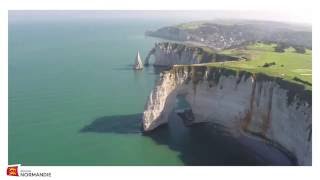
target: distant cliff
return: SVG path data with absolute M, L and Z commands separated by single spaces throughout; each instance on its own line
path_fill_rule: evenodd
M 235 135 L 240 133 L 251 137 L 255 137 L 272 144 L 288 153 L 295 156 L 299 165 L 311 165 L 312 161 L 312 105 L 311 90 L 306 90 L 303 85 L 296 84 L 276 77 L 271 77 L 260 73 L 254 74 L 250 72 L 197 65 L 191 66 L 175 66 L 169 71 L 162 73 L 158 82 L 148 98 L 143 115 L 143 125 L 144 131 L 150 131 L 162 124 L 167 123 L 168 116 L 175 106 L 177 95 L 183 95 L 190 106 L 192 115 L 189 119 L 190 123 L 207 122 L 214 122 L 224 126 Z
M 145 34 L 149 36 L 159 37 L 162 38 L 172 40 L 180 41 L 184 41 L 188 39 L 188 33 L 186 31 L 182 31 L 180 28 L 172 26 L 173 27 L 164 27 L 159 29 L 155 31 L 147 31 Z
M 214 21 L 192 22 L 178 25 L 165 27 L 152 31 L 147 31 L 145 35 L 178 41 L 189 41 L 201 43 L 215 49 L 223 49 L 238 46 L 248 42 L 262 41 L 266 42 L 285 43 L 293 46 L 303 46 L 307 48 L 312 48 L 312 35 L 311 28 L 302 27 L 298 25 L 288 24 L 278 22 L 258 21 L 251 21 L 239 20 L 237 21 L 224 22 Z
M 163 42 L 161 43 L 156 43 L 154 48 L 150 51 L 146 58 L 145 65 L 149 65 L 150 58 L 153 54 L 155 60 L 153 64 L 155 66 L 169 66 L 185 64 L 196 64 L 213 62 L 226 61 L 239 60 L 239 58 L 220 54 L 213 52 L 213 50 L 203 47 L 198 47 L 190 45 L 183 44 L 170 42 Z

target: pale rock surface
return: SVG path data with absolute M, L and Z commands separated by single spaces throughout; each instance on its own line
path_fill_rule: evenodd
M 249 74 L 231 74 L 223 73 L 218 69 L 204 69 L 205 67 L 201 67 L 199 71 L 194 69 L 197 67 L 175 66 L 172 70 L 163 72 L 154 89 L 151 93 L 146 104 L 143 116 L 143 127 L 144 131 L 150 131 L 162 124 L 167 123 L 169 115 L 174 108 L 177 95 L 185 95 L 185 99 L 190 105 L 195 118 L 193 123 L 202 122 L 213 122 L 218 123 L 224 126 L 235 135 L 245 135 L 257 137 L 271 142 L 284 148 L 296 157 L 299 165 L 311 165 L 312 161 L 311 151 L 312 151 L 311 135 L 312 123 L 311 115 L 312 105 L 310 101 L 299 97 L 305 97 L 301 94 L 290 94 L 291 90 L 280 84 L 283 80 L 279 81 L 270 79 L 262 79 Z

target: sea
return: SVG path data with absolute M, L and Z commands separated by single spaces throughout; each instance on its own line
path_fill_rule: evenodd
M 140 71 L 133 71 L 132 66 L 138 50 L 143 60 L 156 42 L 161 42 L 166 40 L 145 36 L 145 31 L 171 25 L 181 21 L 168 18 L 135 18 L 123 16 L 115 18 L 109 17 L 106 12 L 105 18 L 97 18 L 93 16 L 78 18 L 74 15 L 67 14 L 53 18 L 26 16 L 22 14 L 16 16 L 19 20 L 9 17 L 9 35 L 8 42 L 9 50 L 8 67 L 9 71 L 8 96 L 9 113 L 8 126 L 9 149 L 8 164 L 20 164 L 30 166 L 86 166 L 149 165 L 258 165 L 281 165 L 290 163 L 283 154 L 262 143 L 256 143 L 252 147 L 245 146 L 216 125 L 200 124 L 187 127 L 174 111 L 170 116 L 169 124 L 161 127 L 150 133 L 142 133 L 141 128 L 141 119 L 146 101 L 162 70 L 149 66 Z M 266 152 L 271 152 L 269 157 L 265 157 Z M 260 153 L 254 150 L 258 145 Z M 180 102 L 177 98 L 177 110 Z

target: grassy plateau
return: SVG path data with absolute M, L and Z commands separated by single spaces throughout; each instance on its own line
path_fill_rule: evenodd
M 273 76 L 280 77 L 286 80 L 305 85 L 307 89 L 311 89 L 312 85 L 312 51 L 307 49 L 305 53 L 298 53 L 291 47 L 284 50 L 286 51 L 281 53 L 274 51 L 276 44 L 253 43 L 255 44 L 248 45 L 244 47 L 224 50 L 218 53 L 239 57 L 243 60 L 239 61 L 219 62 L 209 63 L 206 65 L 212 66 L 228 68 L 238 70 L 243 70 L 255 73 L 262 73 Z

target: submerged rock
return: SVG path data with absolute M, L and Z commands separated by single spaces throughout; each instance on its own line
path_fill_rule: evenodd
M 194 117 L 192 111 L 192 109 L 183 109 L 181 110 L 177 110 L 176 113 L 183 121 L 186 126 L 188 126 L 192 125 L 194 121 Z

